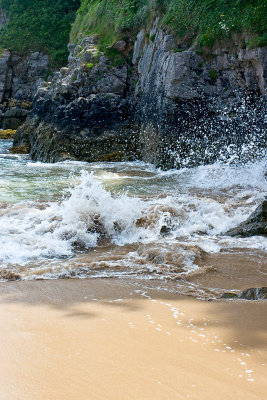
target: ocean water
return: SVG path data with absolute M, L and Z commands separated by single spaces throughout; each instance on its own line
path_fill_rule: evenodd
M 12 155 L 7 151 L 12 142 L 0 141 L 0 276 L 2 280 L 15 279 L 100 278 L 111 277 L 143 280 L 147 286 L 154 280 L 168 290 L 174 290 L 206 298 L 216 298 L 226 289 L 237 290 L 249 284 L 267 284 L 267 267 L 266 262 L 267 238 L 260 236 L 248 238 L 234 238 L 227 236 L 226 232 L 246 219 L 266 196 L 267 181 L 265 175 L 267 158 L 240 165 L 221 163 L 189 169 L 163 171 L 151 165 L 140 162 L 114 163 L 88 163 L 68 161 L 54 164 L 45 164 L 31 161 L 26 155 Z M 241 284 L 239 277 L 242 273 L 244 278 Z

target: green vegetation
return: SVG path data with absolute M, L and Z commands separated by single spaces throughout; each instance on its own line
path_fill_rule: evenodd
M 52 0 L 0 0 L 0 7 L 8 16 L 8 21 L 0 30 L 0 53 L 4 47 L 22 53 L 29 51 L 42 51 L 49 54 L 52 66 L 59 66 L 65 63 L 67 59 L 67 50 L 66 46 L 69 40 L 69 34 L 71 29 L 71 41 L 78 43 L 85 36 L 92 34 L 98 34 L 100 39 L 99 45 L 101 51 L 108 52 L 114 42 L 126 36 L 129 43 L 134 40 L 139 29 L 145 26 L 149 29 L 156 16 L 160 17 L 161 24 L 187 44 L 198 38 L 199 52 L 201 47 L 212 47 L 216 39 L 227 37 L 231 31 L 245 31 L 253 33 L 256 37 L 248 43 L 252 47 L 265 45 L 267 41 L 266 35 L 267 27 L 267 0 L 261 0 Z M 111 58 L 116 64 L 122 62 L 122 55 L 111 53 Z M 154 41 L 156 36 L 147 34 L 146 40 Z
M 267 33 L 266 33 L 261 36 L 258 36 L 249 40 L 247 44 L 248 46 L 252 48 L 259 47 L 267 46 Z
M 89 70 L 93 68 L 94 66 L 94 64 L 92 63 L 87 63 L 86 66 L 87 69 Z
M 155 33 L 151 35 L 150 38 L 151 41 L 154 42 L 156 37 L 156 33 Z
M 215 81 L 216 79 L 217 81 L 218 76 L 217 71 L 213 69 L 212 68 L 209 72 L 209 75 L 211 79 Z
M 57 66 L 63 65 L 67 59 L 67 46 L 71 25 L 75 18 L 76 12 L 80 5 L 80 0 L 0 0 L 0 7 L 8 16 L 8 22 L 0 30 L 0 47 L 6 48 L 23 53 L 30 51 L 42 51 L 50 55 L 51 63 Z
M 216 36 L 214 34 L 204 33 L 206 34 L 201 34 L 198 39 L 198 45 L 201 47 L 205 46 L 206 47 L 213 47 L 214 44 L 216 40 Z
M 184 41 L 191 42 L 198 37 L 199 46 L 212 47 L 216 39 L 227 37 L 231 31 L 245 31 L 262 35 L 267 31 L 267 19 L 263 17 L 267 15 L 267 2 L 263 0 L 83 0 L 71 32 L 71 41 L 76 42 L 84 36 L 92 34 L 99 34 L 101 51 L 107 49 L 117 40 L 126 34 L 133 39 L 141 26 L 150 26 L 155 17 L 159 16 L 162 24 Z

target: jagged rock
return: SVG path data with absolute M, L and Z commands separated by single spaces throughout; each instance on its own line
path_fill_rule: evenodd
M 144 43 L 140 60 L 138 64 L 138 73 L 139 79 L 136 85 L 135 94 L 138 98 L 137 107 L 138 118 L 141 123 L 139 139 L 140 143 L 140 158 L 165 168 L 184 167 L 212 163 L 220 157 L 224 160 L 236 153 L 241 160 L 253 159 L 266 153 L 266 123 L 263 116 L 265 104 L 267 53 L 263 48 L 253 53 L 248 49 L 244 49 L 242 57 L 236 58 L 229 42 L 225 48 L 217 48 L 217 52 L 213 59 L 196 54 L 194 48 L 178 52 L 165 45 L 166 36 L 163 31 L 158 31 L 154 40 Z M 241 153 L 239 147 L 247 145 L 247 151 Z M 255 94 L 261 90 L 262 96 Z M 167 42 L 172 42 L 169 36 Z
M 230 293 L 225 293 L 220 297 L 226 299 L 230 299 L 237 298 L 235 299 L 255 300 L 262 300 L 267 299 L 267 287 L 264 287 L 260 288 L 250 288 L 242 291 L 236 294 L 234 293 L 228 292 Z
M 31 53 L 28 56 L 22 57 L 15 53 L 12 53 L 5 49 L 3 53 L 0 57 L 0 104 L 2 117 L 0 121 L 4 129 L 15 129 L 25 121 L 25 119 L 29 112 L 30 105 L 36 92 L 37 88 L 43 81 L 47 73 L 48 67 L 48 56 L 38 52 Z
M 263 235 L 267 235 L 267 200 L 266 200 L 262 202 L 262 203 L 251 215 L 247 220 L 242 223 L 237 227 L 232 229 L 227 232 L 226 231 L 226 235 L 233 236 L 244 236 Z
M 247 289 L 243 291 L 237 295 L 237 298 L 251 300 L 258 300 L 267 299 L 267 287 L 264 287 L 260 288 L 253 288 Z
M 40 86 L 34 99 L 33 111 L 23 127 L 19 128 L 15 137 L 14 144 L 21 145 L 28 141 L 31 155 L 35 160 L 48 161 L 58 161 L 68 158 L 87 161 L 116 158 L 129 159 L 137 158 L 152 163 L 165 169 L 193 166 L 210 163 L 216 160 L 230 158 L 236 153 L 241 161 L 260 157 L 266 152 L 267 136 L 266 138 L 265 104 L 267 51 L 263 48 L 252 51 L 247 48 L 240 50 L 244 42 L 242 35 L 212 49 L 212 54 L 198 55 L 194 48 L 186 49 L 177 48 L 177 42 L 175 38 L 159 28 L 158 19 L 147 34 L 144 29 L 139 32 L 135 41 L 132 62 L 135 68 L 119 61 L 117 65 L 98 50 L 98 37 L 91 36 L 82 40 L 81 44 L 68 46 L 70 53 L 68 67 L 64 68 L 60 74 L 54 74 L 51 82 Z M 127 43 L 124 53 L 130 48 Z

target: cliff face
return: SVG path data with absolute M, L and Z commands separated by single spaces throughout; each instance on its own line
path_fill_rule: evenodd
M 137 103 L 137 113 L 140 124 L 139 138 L 141 158 L 161 166 L 170 167 L 178 167 L 213 162 L 218 159 L 237 157 L 244 159 L 252 158 L 263 152 L 266 145 L 265 107 L 267 67 L 267 48 L 250 49 L 244 46 L 245 38 L 241 36 L 234 36 L 227 42 L 215 44 L 212 50 L 207 49 L 200 54 L 194 47 L 184 51 L 175 51 L 176 44 L 173 36 L 157 29 L 157 20 L 149 36 L 155 39 L 146 43 L 144 31 L 140 32 L 136 41 L 133 61 L 138 69 L 138 81 L 135 92 Z
M 265 152 L 267 141 L 264 123 L 266 90 L 267 48 L 250 49 L 244 46 L 244 36 L 233 36 L 229 42 L 215 44 L 211 50 L 200 53 L 193 47 L 184 51 L 178 50 L 175 38 L 159 28 L 157 19 L 148 35 L 143 29 L 139 33 L 135 42 L 131 63 L 122 62 L 122 58 L 109 59 L 98 51 L 97 37 L 85 38 L 79 46 L 69 45 L 70 54 L 68 67 L 54 74 L 52 81 L 41 84 L 34 99 L 33 110 L 24 125 L 18 130 L 14 144 L 29 143 L 33 159 L 52 162 L 68 159 L 91 161 L 103 160 L 112 161 L 138 159 L 151 162 L 165 168 L 189 166 L 212 162 L 217 159 L 234 158 L 246 159 L 259 156 Z M 130 44 L 122 40 L 114 45 L 115 54 L 129 55 Z
M 24 122 L 31 108 L 34 95 L 42 79 L 46 77 L 48 68 L 48 57 L 38 52 L 30 54 L 29 56 L 23 57 L 20 56 L 5 49 L 0 57 L 0 125 L 5 129 L 15 129 Z

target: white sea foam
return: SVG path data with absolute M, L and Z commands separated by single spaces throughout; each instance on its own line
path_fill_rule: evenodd
M 126 269 L 130 266 L 137 264 L 150 273 L 161 273 L 164 277 L 163 269 L 173 265 L 183 268 L 183 273 L 194 271 L 197 267 L 195 260 L 197 252 L 191 245 L 210 253 L 217 253 L 224 248 L 247 248 L 267 250 L 267 239 L 262 237 L 250 238 L 231 238 L 225 235 L 228 230 L 246 219 L 264 197 L 266 185 L 264 174 L 266 167 L 266 159 L 242 166 L 216 164 L 192 169 L 174 170 L 164 172 L 144 163 L 90 164 L 71 162 L 56 164 L 48 164 L 26 162 L 21 158 L 21 169 L 23 173 L 19 180 L 21 187 L 16 186 L 19 163 L 14 166 L 14 177 L 1 175 L 1 184 L 5 193 L 3 203 L 10 192 L 10 198 L 20 199 L 20 192 L 25 188 L 41 192 L 42 188 L 50 178 L 50 173 L 62 177 L 53 184 L 58 191 L 58 182 L 71 183 L 64 199 L 59 200 L 45 203 L 39 202 L 18 201 L 14 204 L 6 204 L 0 211 L 0 265 L 17 264 L 22 265 L 42 259 L 65 258 L 72 257 L 79 249 L 84 251 L 101 245 L 102 239 L 118 246 L 137 243 L 149 246 L 143 252 L 133 251 L 119 258 L 120 265 Z M 152 261 L 145 258 L 154 246 L 159 249 Z M 88 169 L 78 176 L 80 169 Z M 53 191 L 53 185 L 50 181 L 49 190 Z M 131 196 L 125 191 L 130 187 Z M 5 191 L 5 180 L 8 184 Z M 70 175 L 75 169 L 75 175 Z
M 96 180 L 93 175 L 82 171 L 80 184 L 70 190 L 70 196 L 61 203 L 51 203 L 44 209 L 37 208 L 32 204 L 25 203 L 2 210 L 0 215 L 1 231 L 1 240 L 0 259 L 2 263 L 24 263 L 32 259 L 43 257 L 60 257 L 73 255 L 73 245 L 89 248 L 96 246 L 101 234 L 105 235 L 117 244 L 123 244 L 140 240 L 145 234 L 145 229 L 135 227 L 136 220 L 142 216 L 143 205 L 141 200 L 129 197 L 125 195 L 114 197 L 102 187 L 101 183 Z

